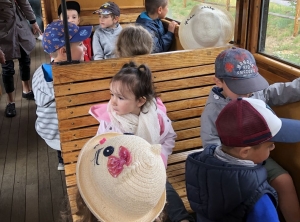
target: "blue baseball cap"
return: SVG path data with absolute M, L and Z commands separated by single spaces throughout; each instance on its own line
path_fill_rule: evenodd
M 59 20 L 51 23 L 47 26 L 44 32 L 43 37 L 42 45 L 44 49 L 45 52 L 49 54 L 54 52 L 65 45 L 65 41 L 64 28 L 63 21 Z M 91 34 L 92 30 L 92 26 L 80 26 L 80 27 L 72 23 L 68 22 L 69 34 L 70 43 L 79 42 L 84 40 L 88 38 Z
M 225 50 L 218 55 L 215 61 L 215 76 L 220 79 L 223 79 L 230 90 L 236 94 L 242 95 L 255 92 L 266 89 L 269 85 L 265 78 L 259 74 L 257 65 L 255 60 L 252 54 L 248 51 L 244 49 L 240 48 L 232 47 L 232 48 Z

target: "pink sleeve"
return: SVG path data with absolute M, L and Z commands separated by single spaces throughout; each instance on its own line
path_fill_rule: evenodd
M 164 112 L 165 114 L 167 111 L 167 110 L 161 99 L 158 97 L 156 99 L 157 104 L 157 108 Z
M 166 169 L 167 167 L 167 160 L 164 154 L 162 153 L 161 152 L 161 157 L 164 163 L 165 167 Z

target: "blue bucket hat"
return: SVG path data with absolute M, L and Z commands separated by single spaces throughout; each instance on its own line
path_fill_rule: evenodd
M 65 41 L 64 28 L 63 21 L 59 20 L 49 24 L 46 28 L 44 33 L 43 36 L 42 46 L 43 46 L 45 52 L 49 54 L 54 52 L 65 45 Z M 91 34 L 92 30 L 92 26 L 80 26 L 80 27 L 72 23 L 68 22 L 69 34 L 70 43 L 79 42 L 84 40 L 88 38 Z

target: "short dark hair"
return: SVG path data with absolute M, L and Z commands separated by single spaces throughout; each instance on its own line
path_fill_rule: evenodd
M 145 0 L 145 7 L 148 14 L 152 14 L 156 13 L 156 12 L 159 7 L 163 7 L 163 8 L 168 4 L 168 0 Z

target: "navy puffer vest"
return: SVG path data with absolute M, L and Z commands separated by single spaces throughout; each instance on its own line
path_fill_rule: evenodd
M 258 200 L 265 194 L 269 194 L 269 195 L 275 206 L 277 206 L 277 195 L 274 189 L 267 183 L 267 173 L 264 167 L 260 164 L 254 167 L 239 166 L 226 163 L 213 156 L 216 145 L 212 145 L 205 148 L 203 152 L 194 153 L 188 156 L 186 163 L 186 182 L 187 194 L 191 207 L 197 214 L 197 221 L 210 222 L 210 221 L 219 222 L 226 222 L 245 221 L 249 212 Z

